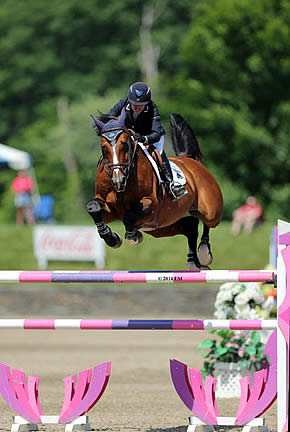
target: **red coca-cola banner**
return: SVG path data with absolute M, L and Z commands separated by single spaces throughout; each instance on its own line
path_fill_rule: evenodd
M 96 267 L 103 268 L 105 264 L 105 248 L 104 243 L 100 238 L 95 227 L 74 226 L 36 225 L 33 232 L 34 253 L 38 261 L 40 268 L 46 268 L 48 260 L 79 261 L 95 261 Z

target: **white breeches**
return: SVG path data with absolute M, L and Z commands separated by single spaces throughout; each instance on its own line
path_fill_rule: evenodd
M 152 144 L 157 148 L 157 149 L 160 154 L 162 154 L 163 150 L 164 140 L 164 135 L 162 135 L 159 141 L 158 141 Z

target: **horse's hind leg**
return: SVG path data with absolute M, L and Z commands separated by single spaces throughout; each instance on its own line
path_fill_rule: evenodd
M 109 246 L 113 248 L 117 248 L 121 246 L 122 240 L 120 236 L 116 233 L 111 230 L 109 226 L 105 223 L 103 215 L 103 211 L 101 203 L 96 199 L 92 199 L 87 203 L 86 207 L 89 214 L 92 218 L 97 228 L 98 232 L 100 236 L 105 242 Z
M 209 229 L 204 223 L 203 226 L 203 233 L 201 239 L 201 241 L 198 248 L 198 255 L 201 265 L 206 266 L 210 265 L 213 261 L 213 257 L 211 251 L 209 240 Z
M 174 236 L 179 234 L 183 234 L 187 238 L 188 242 L 187 270 L 195 271 L 203 269 L 199 261 L 197 254 L 198 225 L 199 220 L 192 216 L 187 216 L 182 218 L 173 224 L 167 227 L 157 229 L 156 231 L 148 231 L 148 234 L 157 237 L 165 237 Z
M 179 222 L 181 223 L 183 234 L 187 237 L 188 243 L 187 265 L 187 269 L 192 271 L 201 270 L 201 264 L 198 257 L 196 249 L 197 249 L 198 229 L 199 220 L 192 216 L 188 216 L 182 218 Z

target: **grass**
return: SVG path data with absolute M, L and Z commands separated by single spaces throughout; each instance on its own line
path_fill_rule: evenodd
M 106 270 L 169 270 L 186 269 L 187 240 L 182 236 L 156 239 L 145 234 L 143 243 L 137 246 L 128 245 L 125 241 L 119 249 L 106 248 Z M 210 231 L 212 249 L 214 260 L 211 269 L 262 269 L 268 264 L 269 248 L 272 225 L 265 223 L 248 235 L 243 233 L 236 237 L 231 235 L 231 226 L 229 222 L 223 222 L 220 226 Z M 11 225 L 0 225 L 0 242 L 1 246 L 0 265 L 0 270 L 38 270 L 37 261 L 33 254 L 32 228 L 28 226 L 18 227 Z M 52 270 L 57 269 L 94 269 L 94 263 L 86 262 L 65 262 L 60 261 L 49 263 L 48 269 Z M 110 226 L 124 237 L 124 226 L 117 222 Z

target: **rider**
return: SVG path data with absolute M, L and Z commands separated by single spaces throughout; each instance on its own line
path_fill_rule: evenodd
M 121 100 L 110 110 L 108 114 L 117 117 L 121 114 L 123 107 L 125 107 L 126 116 L 125 119 L 125 124 L 128 128 L 133 130 L 135 140 L 146 145 L 154 145 L 161 155 L 163 164 L 163 170 L 167 188 L 172 199 L 177 199 L 184 195 L 185 191 L 184 187 L 173 183 L 173 176 L 169 161 L 163 148 L 165 131 L 161 123 L 158 108 L 151 98 L 151 90 L 144 82 L 136 82 L 130 86 L 127 97 Z

